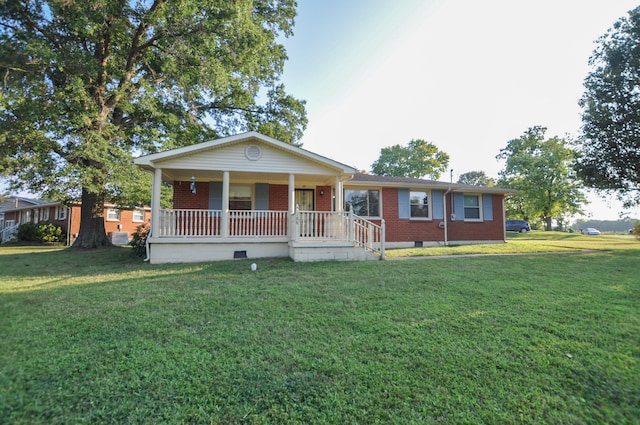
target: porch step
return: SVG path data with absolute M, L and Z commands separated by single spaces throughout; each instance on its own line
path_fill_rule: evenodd
M 291 242 L 289 246 L 289 255 L 295 262 L 332 261 L 365 261 L 380 260 L 380 255 L 376 253 L 347 242 L 325 242 L 321 243 L 305 242 Z

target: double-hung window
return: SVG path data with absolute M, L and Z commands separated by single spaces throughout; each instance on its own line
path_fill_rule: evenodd
M 252 198 L 253 194 L 252 185 L 231 184 L 229 188 L 229 210 L 252 210 Z
M 423 191 L 410 191 L 410 204 L 411 218 L 430 218 L 429 203 L 430 193 Z
M 470 221 L 478 221 L 482 220 L 481 209 L 481 195 L 474 195 L 464 194 L 464 219 Z
M 144 222 L 145 216 L 145 211 L 142 209 L 134 209 L 133 212 L 132 221 L 135 222 Z
M 56 208 L 56 219 L 58 220 L 62 220 L 66 219 L 67 212 L 67 208 L 63 206 L 59 206 L 57 207 Z
M 344 196 L 345 210 L 352 211 L 356 215 L 364 217 L 380 217 L 380 190 L 344 190 Z
M 107 213 L 107 221 L 120 221 L 120 210 L 115 208 L 108 208 Z

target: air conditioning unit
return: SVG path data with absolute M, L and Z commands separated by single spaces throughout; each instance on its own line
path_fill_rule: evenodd
M 127 245 L 129 242 L 129 236 L 128 232 L 110 232 L 109 234 L 110 240 L 113 245 Z

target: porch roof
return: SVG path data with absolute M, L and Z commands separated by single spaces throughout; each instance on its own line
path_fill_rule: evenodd
M 135 158 L 133 162 L 149 172 L 160 167 L 163 171 L 163 180 L 179 180 L 192 175 L 199 179 L 219 179 L 222 170 L 234 172 L 235 178 L 255 178 L 255 173 L 262 173 L 271 174 L 273 178 L 278 179 L 286 178 L 289 173 L 299 173 L 320 176 L 339 176 L 346 180 L 357 172 L 355 168 L 314 153 L 301 148 L 272 138 L 256 132 L 250 132 L 165 151 Z M 233 157 L 225 158 L 226 162 L 217 166 L 209 161 L 205 164 L 196 164 L 193 158 L 214 158 L 211 151 L 220 151 L 220 155 L 235 149 L 238 144 L 255 144 L 266 148 L 270 152 L 279 154 L 278 161 L 268 162 L 249 157 L 238 159 L 240 155 Z M 292 170 L 291 164 L 301 164 L 297 170 Z M 289 164 L 282 162 L 282 158 L 289 158 Z

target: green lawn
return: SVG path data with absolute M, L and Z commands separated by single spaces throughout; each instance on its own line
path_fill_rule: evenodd
M 497 247 L 525 255 L 476 256 L 351 263 L 296 263 L 286 260 L 259 260 L 257 272 L 250 271 L 251 261 L 153 266 L 132 258 L 127 248 L 82 253 L 58 248 L 0 246 L 0 423 L 17 424 L 237 423 L 418 424 L 604 424 L 638 424 L 640 416 L 640 243 L 632 238 L 599 237 L 535 232 L 510 237 L 507 244 L 493 246 L 438 248 L 453 254 L 494 253 Z M 539 256 L 539 244 L 561 252 Z

